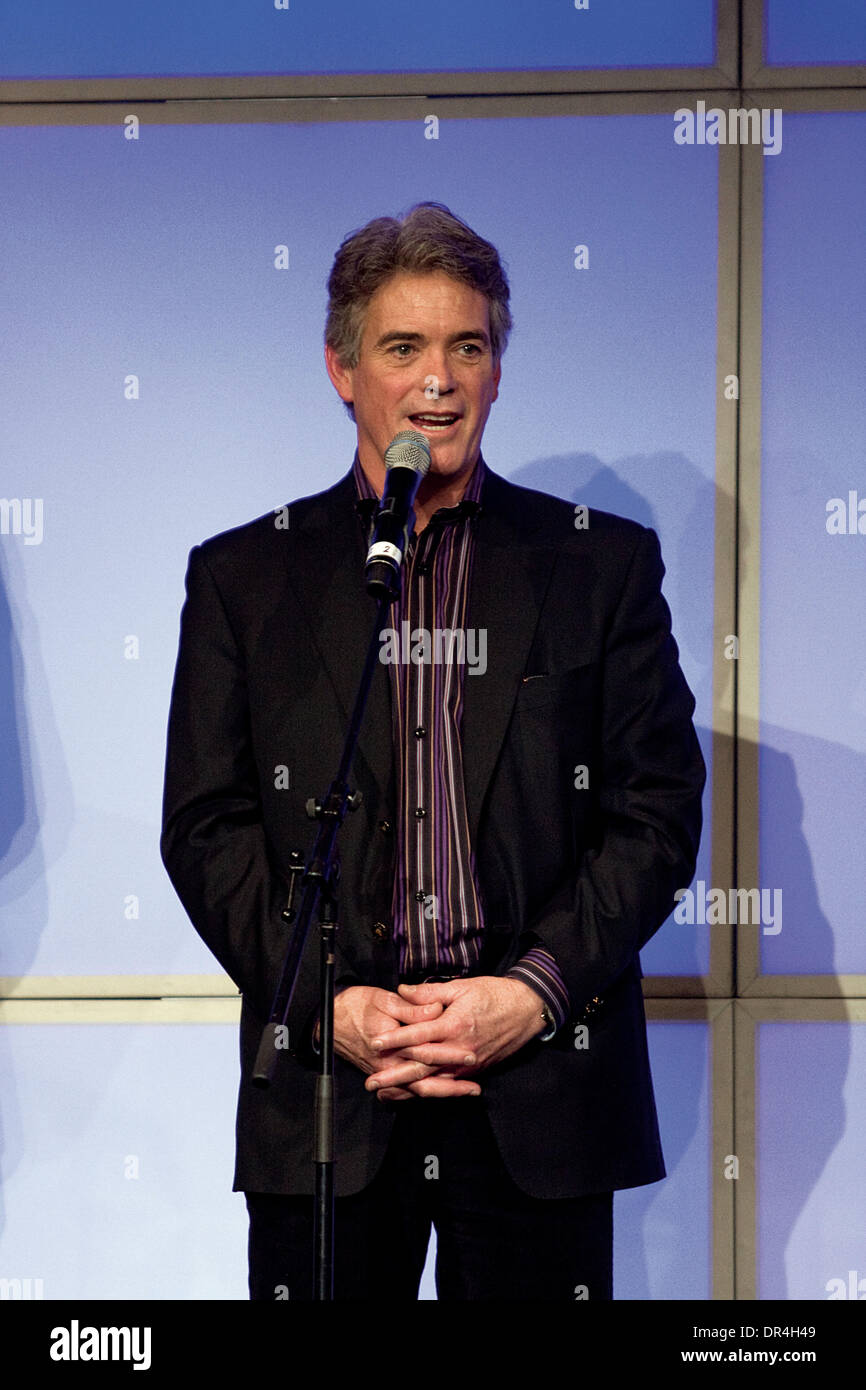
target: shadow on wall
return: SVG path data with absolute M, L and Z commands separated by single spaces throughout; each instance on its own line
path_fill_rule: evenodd
M 680 453 L 628 457 L 609 467 L 593 455 L 576 453 L 534 460 L 509 475 L 512 482 L 630 518 L 658 533 L 666 569 L 664 585 L 683 668 L 697 702 L 696 718 L 712 712 L 713 594 L 715 512 L 719 511 L 722 534 L 734 532 L 734 503 Z M 711 1251 L 689 1251 L 689 1213 L 702 1221 L 711 1201 L 713 1165 L 725 1166 L 726 1154 L 706 1154 L 705 1181 L 697 1190 L 688 1154 L 696 1135 L 703 1092 L 711 1083 L 700 1048 L 683 1046 L 674 1070 L 656 1071 L 656 1091 L 668 1181 L 617 1195 L 616 1298 L 622 1299 L 711 1297 Z M 789 1298 L 785 1256 L 792 1233 L 814 1187 L 845 1130 L 844 1088 L 851 1051 L 848 1028 L 833 1029 L 822 1052 L 821 1084 L 805 1095 L 795 1087 L 778 1121 L 790 1130 L 784 1171 L 765 1172 L 756 1154 L 756 1182 L 773 1190 L 784 1217 L 762 1226 L 758 1204 L 759 1293 L 762 1298 Z M 839 997 L 832 928 L 820 905 L 810 850 L 803 828 L 803 803 L 793 758 L 783 749 L 791 746 L 791 733 L 764 724 L 759 754 L 761 786 L 773 789 L 772 809 L 763 816 L 760 845 L 773 844 L 774 884 L 783 888 L 783 929 L 788 952 L 798 940 L 808 945 L 810 972 L 825 975 L 825 998 Z M 695 877 L 710 885 L 712 731 L 707 722 L 696 727 L 710 774 L 704 801 L 704 833 Z M 654 942 L 671 932 L 689 933 L 674 973 L 699 974 L 695 930 L 669 920 L 641 955 L 646 975 L 653 974 Z M 852 772 L 852 749 L 828 743 L 820 748 L 821 764 L 845 779 L 866 774 Z M 825 1283 L 838 1269 L 815 1269 L 814 1298 L 826 1298 Z M 799 1138 L 804 1098 L 810 1106 L 809 1144 Z M 770 965 L 772 936 L 761 935 L 765 971 Z M 748 520 L 740 515 L 741 555 L 748 536 Z M 810 745 L 812 758 L 819 740 L 797 738 Z M 792 680 L 797 679 L 796 654 L 792 653 Z M 662 515 L 647 500 L 650 490 Z
M 48 686 L 44 670 L 36 660 L 25 670 L 20 634 L 25 628 L 35 632 L 38 625 L 27 603 L 24 578 L 25 570 L 12 544 L 0 544 L 0 978 L 21 978 L 20 965 L 12 977 L 8 961 L 8 942 L 15 940 L 16 959 L 20 961 L 22 940 L 27 964 L 33 961 L 47 917 L 48 895 L 45 874 L 46 857 L 41 835 L 45 793 L 34 764 L 29 691 L 40 688 L 46 701 Z M 5 1078 L 0 1109 L 0 1234 L 5 1228 L 5 1177 L 17 1166 L 24 1117 L 19 1114 L 6 1029 L 0 1028 L 0 1074 Z M 66 832 L 71 819 L 71 792 L 54 723 L 41 732 L 42 746 L 53 752 L 53 786 L 66 813 Z

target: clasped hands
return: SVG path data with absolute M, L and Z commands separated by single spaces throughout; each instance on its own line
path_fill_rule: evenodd
M 351 986 L 336 995 L 334 1007 L 334 1051 L 369 1075 L 365 1087 L 383 1101 L 427 1097 L 478 1096 L 481 1088 L 473 1076 L 519 1049 L 542 1031 L 541 1001 L 537 993 L 523 981 L 507 977 L 476 976 L 435 984 L 399 985 L 397 993 L 371 986 Z

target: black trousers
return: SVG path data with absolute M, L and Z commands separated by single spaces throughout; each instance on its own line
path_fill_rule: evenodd
M 395 1103 L 395 1126 L 383 1164 L 373 1181 L 359 1193 L 335 1200 L 335 1300 L 416 1300 L 433 1222 L 437 1233 L 436 1287 L 439 1300 L 496 1300 L 595 1301 L 612 1299 L 612 1192 L 569 1199 L 536 1199 L 525 1194 L 511 1180 L 500 1157 L 481 1096 L 446 1099 L 413 1099 Z M 313 1197 L 248 1193 L 250 1298 L 258 1301 L 311 1300 L 313 1284 Z M 543 1159 L 543 1139 L 540 1135 L 540 1163 Z

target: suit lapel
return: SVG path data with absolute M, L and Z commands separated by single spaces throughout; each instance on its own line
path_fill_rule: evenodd
M 342 731 L 348 727 L 376 614 L 376 605 L 364 588 L 364 565 L 366 550 L 362 528 L 355 510 L 356 491 L 351 471 L 332 488 L 309 502 L 309 508 L 302 513 L 291 550 L 290 582 L 306 615 L 312 639 L 332 686 Z M 384 795 L 390 781 L 393 761 L 390 688 L 387 665 L 377 663 L 358 744 L 353 784 L 372 780 Z
M 469 623 L 487 632 L 487 668 L 485 674 L 466 672 L 464 687 L 463 740 L 464 775 L 471 842 L 476 844 L 483 803 L 502 746 L 521 680 L 524 673 L 556 555 L 555 549 L 544 536 L 527 535 L 525 510 L 521 508 L 519 490 L 488 468 L 478 518 L 469 603 Z

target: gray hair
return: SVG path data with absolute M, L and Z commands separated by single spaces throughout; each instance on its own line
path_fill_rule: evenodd
M 512 325 L 509 284 L 496 248 L 440 203 L 426 201 L 413 206 L 402 218 L 378 217 L 347 236 L 337 251 L 327 284 L 329 298 L 324 338 L 346 368 L 357 367 L 367 309 L 372 296 L 390 279 L 400 272 L 425 273 L 440 271 L 486 296 L 488 302 L 492 356 L 497 363 L 505 350 Z M 345 403 L 352 420 L 356 419 L 351 403 Z

